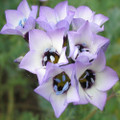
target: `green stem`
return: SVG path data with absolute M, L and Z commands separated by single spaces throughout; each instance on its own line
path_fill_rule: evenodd
M 8 91 L 8 102 L 7 115 L 6 120 L 13 120 L 13 116 L 14 104 L 14 88 L 13 87 L 9 89 L 11 90 Z

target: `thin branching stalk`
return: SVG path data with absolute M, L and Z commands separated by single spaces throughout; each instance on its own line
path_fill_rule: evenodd
M 8 100 L 7 113 L 6 120 L 13 120 L 13 116 L 14 104 L 14 88 L 13 87 L 9 89 L 8 94 Z

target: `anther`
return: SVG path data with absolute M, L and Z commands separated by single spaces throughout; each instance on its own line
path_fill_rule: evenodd
M 55 59 L 55 57 L 51 55 L 50 58 L 51 62 L 53 63 Z
M 93 78 L 91 78 L 91 82 L 94 83 L 95 82 Z
M 47 56 L 45 56 L 43 60 L 46 62 L 47 60 Z
M 65 75 L 62 75 L 62 80 L 64 83 L 66 79 Z
M 91 70 L 86 70 L 83 75 L 79 78 L 79 81 L 82 87 L 88 89 L 86 88 L 91 88 L 91 87 L 95 82 L 95 73 Z
M 56 78 L 57 79 L 53 79 L 58 83 L 62 82 L 60 80 L 60 79 Z

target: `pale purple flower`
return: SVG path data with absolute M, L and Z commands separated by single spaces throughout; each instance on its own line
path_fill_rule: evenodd
M 74 15 L 74 12 L 68 10 L 68 3 L 69 2 L 65 1 L 63 2 L 62 2 L 55 6 L 55 8 L 45 7 L 47 6 L 42 6 L 40 7 L 39 18 L 38 17 L 37 21 L 40 27 L 47 31 L 54 30 L 54 29 L 63 28 L 63 27 L 66 28 L 67 31 L 69 28 L 69 26 L 71 22 Z
M 74 60 L 78 59 L 79 58 L 81 57 L 79 56 L 84 56 L 84 55 L 89 57 L 89 60 L 91 60 L 97 57 L 97 54 L 99 50 L 105 46 L 106 48 L 106 43 L 108 46 L 109 40 L 109 39 L 103 37 L 92 32 L 90 25 L 90 24 L 87 20 L 86 22 L 77 32 L 73 31 L 68 32 L 68 37 L 70 48 L 70 53 L 69 57 L 70 57 Z
M 50 63 L 48 63 L 47 66 L 47 71 L 48 69 L 50 70 L 46 72 L 46 75 L 44 81 L 45 81 L 42 85 L 38 86 L 35 90 L 35 92 L 42 96 L 50 102 L 54 110 L 56 117 L 58 118 L 62 113 L 65 109 L 69 103 L 76 102 L 80 101 L 79 100 L 79 98 L 76 87 L 74 81 L 75 83 L 74 79 L 71 79 L 72 73 L 74 69 L 74 64 L 70 64 L 66 66 L 64 66 L 58 67 L 57 65 Z
M 112 88 L 112 87 L 119 79 L 115 71 L 110 68 L 106 66 L 105 67 L 106 62 L 104 52 L 102 51 L 100 51 L 96 60 L 91 64 L 85 64 L 78 62 L 75 63 L 76 69 L 74 72 L 73 77 L 75 80 L 76 78 L 78 92 L 79 94 L 79 102 L 74 103 L 75 105 L 80 104 L 85 104 L 90 103 L 94 105 L 100 109 L 101 110 L 103 110 L 104 106 L 106 102 L 107 96 L 106 91 Z
M 13 34 L 20 35 L 24 37 L 25 34 L 31 30 L 35 28 L 35 23 L 36 23 L 35 21 L 37 13 L 38 7 L 36 6 L 32 6 L 32 11 L 30 8 L 26 0 L 23 0 L 19 5 L 17 8 L 17 10 L 7 10 L 5 11 L 6 19 L 7 23 L 4 26 L 1 31 L 2 34 Z
M 101 14 L 94 14 L 96 13 L 92 11 L 89 7 L 85 6 L 81 6 L 77 8 L 77 9 L 72 6 L 69 6 L 69 9 L 75 12 L 74 18 L 72 22 L 72 26 L 74 30 L 78 30 L 87 20 L 88 22 L 89 20 L 92 31 L 96 33 L 104 30 L 104 26 L 102 26 L 107 20 L 108 22 L 108 17 L 105 16 Z
M 47 62 L 51 62 L 55 64 L 57 63 L 61 64 L 66 63 L 68 62 L 66 58 L 65 53 L 66 48 L 63 48 L 63 39 L 65 30 L 61 29 L 49 32 L 47 32 L 47 33 L 41 30 L 35 29 L 29 32 L 29 46 L 30 50 L 24 57 L 21 62 L 19 67 L 29 71 L 35 74 L 39 73 L 39 75 L 38 77 L 40 81 L 38 82 L 42 83 L 42 79 L 45 73 L 46 69 Z

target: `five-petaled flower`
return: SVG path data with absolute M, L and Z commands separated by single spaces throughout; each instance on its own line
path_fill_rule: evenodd
M 80 104 L 85 104 L 90 103 L 96 106 L 101 110 L 103 110 L 104 106 L 105 105 L 107 96 L 106 91 L 110 89 L 119 79 L 115 71 L 105 65 L 106 63 L 105 56 L 102 50 L 100 50 L 98 54 L 98 56 L 96 60 L 94 60 L 92 64 L 84 64 L 78 61 L 75 64 L 75 70 L 72 77 L 73 78 L 75 79 L 77 83 L 77 87 L 76 87 L 78 91 L 79 95 L 79 102 L 74 103 L 75 105 Z
M 17 8 L 17 10 L 7 10 L 5 11 L 6 19 L 7 23 L 4 26 L 1 31 L 2 34 L 9 34 L 20 35 L 24 37 L 25 37 L 25 34 L 31 30 L 35 28 L 36 21 L 35 23 L 35 21 L 37 13 L 38 7 L 36 6 L 32 6 L 32 10 L 30 9 L 28 4 L 26 0 L 23 0 L 19 5 Z
M 42 79 L 45 73 L 46 69 L 47 62 L 50 62 L 55 64 L 57 63 L 61 64 L 65 63 L 64 64 L 68 63 L 68 61 L 65 55 L 65 46 L 63 49 L 63 39 L 65 32 L 65 30 L 64 29 L 60 29 L 55 31 L 47 32 L 47 33 L 41 30 L 33 29 L 35 30 L 30 31 L 29 34 L 29 45 L 30 51 L 25 55 L 20 64 L 19 67 L 27 70 L 35 74 L 37 73 L 38 75 L 39 81 L 41 84 L 42 80 Z
M 70 49 L 70 53 L 69 58 L 70 56 L 73 60 L 77 60 L 75 59 L 80 60 L 76 58 L 79 58 L 77 57 L 82 58 L 78 56 L 84 55 L 89 57 L 89 61 L 90 61 L 96 58 L 97 56 L 98 51 L 103 48 L 105 49 L 104 46 L 106 47 L 108 43 L 109 45 L 109 39 L 103 37 L 92 32 L 90 25 L 90 24 L 87 20 L 83 25 L 77 32 L 73 31 L 68 32 L 68 37 Z
M 68 104 L 74 102 L 78 102 L 79 100 L 79 98 L 77 90 L 75 84 L 75 80 L 73 79 L 71 79 L 73 70 L 74 70 L 74 64 L 70 64 L 65 66 L 60 67 L 55 64 L 49 63 L 48 62 L 47 68 L 49 69 L 46 73 L 46 77 L 45 75 L 43 82 L 44 80 L 44 83 L 36 88 L 35 91 L 37 93 L 42 96 L 49 101 L 50 101 L 51 104 L 55 112 L 56 117 L 59 117 L 63 111 L 64 111 Z

